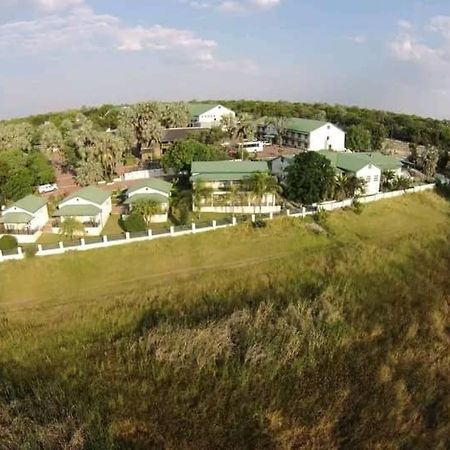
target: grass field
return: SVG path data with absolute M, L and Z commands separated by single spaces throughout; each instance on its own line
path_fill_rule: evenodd
M 450 432 L 450 373 L 448 304 L 450 300 L 450 203 L 434 194 L 428 193 L 368 205 L 359 216 L 351 211 L 336 212 L 328 217 L 327 234 L 314 234 L 301 219 L 279 219 L 256 231 L 247 225 L 206 234 L 150 242 L 83 253 L 0 264 L 0 448 L 140 449 L 153 448 L 181 449 L 408 448 L 448 448 Z

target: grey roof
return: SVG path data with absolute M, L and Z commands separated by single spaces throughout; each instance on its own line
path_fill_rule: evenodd
M 33 195 L 29 195 L 14 203 L 10 208 L 16 207 L 33 214 L 34 213 L 43 207 L 47 204 L 46 200 L 40 197 Z
M 61 204 L 63 204 L 69 200 L 76 198 L 80 198 L 85 200 L 96 204 L 101 205 L 111 196 L 111 193 L 103 190 L 99 188 L 92 186 L 88 186 L 62 200 Z

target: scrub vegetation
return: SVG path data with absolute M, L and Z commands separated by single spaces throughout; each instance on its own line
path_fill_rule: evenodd
M 316 233 L 307 220 L 285 218 L 269 222 L 265 228 L 255 229 L 248 225 L 207 234 L 75 254 L 3 264 L 0 268 L 0 449 L 203 449 L 448 448 L 450 443 L 450 355 L 449 350 L 450 254 L 450 203 L 432 192 L 369 205 L 359 215 L 350 210 L 333 213 L 326 220 L 326 233 Z

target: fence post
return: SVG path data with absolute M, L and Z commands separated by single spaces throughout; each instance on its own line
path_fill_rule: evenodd
M 302 207 L 302 218 L 305 218 L 306 214 L 306 209 L 303 205 Z
M 125 239 L 128 240 L 130 239 L 130 234 L 131 233 L 127 232 L 125 234 Z
M 22 247 L 18 247 L 17 249 L 18 253 L 18 255 L 23 257 L 23 251 Z
M 286 212 L 286 214 L 289 218 L 290 214 L 290 209 L 287 209 Z
M 255 214 L 252 214 L 251 219 L 252 222 L 254 223 L 256 221 L 256 217 Z
M 217 225 L 217 223 L 215 219 L 214 221 L 213 219 L 212 224 L 213 229 L 216 229 Z
M 84 247 L 86 245 L 85 240 L 84 238 L 81 238 L 80 241 L 82 247 Z
M 64 245 L 62 241 L 60 241 L 59 243 L 59 247 L 62 251 L 64 249 Z
M 174 228 L 174 226 L 170 226 L 170 235 L 172 235 L 173 236 L 175 231 Z
M 235 216 L 233 216 L 232 219 L 232 225 L 235 226 L 236 226 L 237 222 L 237 220 Z
M 192 233 L 195 233 L 196 229 L 196 225 L 193 221 L 191 226 L 192 228 Z
M 42 244 L 38 244 L 37 247 L 38 249 L 38 253 L 41 253 L 43 250 Z
M 3 253 L 0 249 L 0 262 L 3 262 L 4 260 Z
M 104 235 L 103 238 L 103 243 L 107 243 L 108 242 L 108 238 L 107 235 Z
M 273 212 L 270 212 L 269 215 L 269 219 L 272 220 L 273 220 Z
M 148 229 L 148 232 L 147 233 L 149 238 L 151 238 L 153 234 L 152 233 L 152 229 Z

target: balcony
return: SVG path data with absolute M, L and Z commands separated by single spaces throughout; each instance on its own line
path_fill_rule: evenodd
M 26 235 L 30 236 L 35 234 L 41 230 L 39 228 L 33 229 L 21 229 L 5 228 L 4 226 L 0 226 L 0 234 L 9 235 Z

